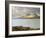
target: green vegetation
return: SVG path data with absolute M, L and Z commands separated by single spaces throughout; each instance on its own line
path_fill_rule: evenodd
M 17 27 L 12 27 L 12 31 L 21 31 L 32 30 L 40 30 L 40 28 L 35 29 L 33 28 L 28 27 L 16 26 Z

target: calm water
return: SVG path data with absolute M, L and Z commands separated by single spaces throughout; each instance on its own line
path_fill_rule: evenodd
M 29 27 L 36 28 L 40 28 L 40 19 L 12 19 L 12 26 L 18 26 Z

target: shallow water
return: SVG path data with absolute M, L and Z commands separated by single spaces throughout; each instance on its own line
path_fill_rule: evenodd
M 12 19 L 12 26 L 18 26 L 29 27 L 36 28 L 40 28 L 40 19 Z

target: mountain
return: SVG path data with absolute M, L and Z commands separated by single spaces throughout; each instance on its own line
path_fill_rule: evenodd
M 27 13 L 26 15 L 20 16 L 22 15 L 18 16 L 13 17 L 15 18 L 22 18 L 33 19 L 39 19 L 40 17 L 40 15 L 36 13 Z

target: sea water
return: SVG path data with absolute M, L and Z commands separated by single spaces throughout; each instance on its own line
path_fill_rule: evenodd
M 36 28 L 40 28 L 40 19 L 12 19 L 12 26 L 18 26 L 29 27 Z

